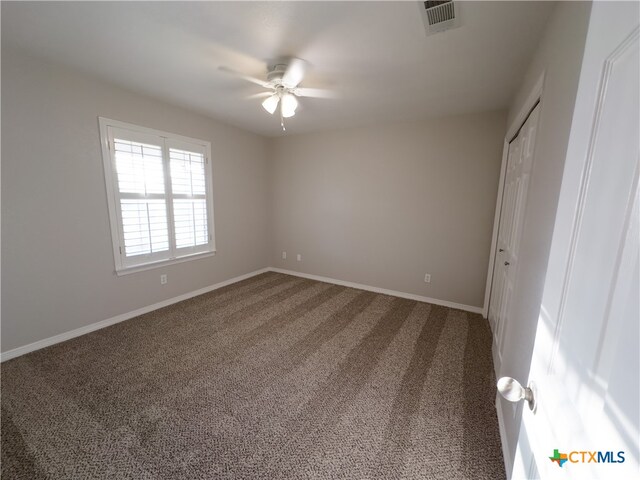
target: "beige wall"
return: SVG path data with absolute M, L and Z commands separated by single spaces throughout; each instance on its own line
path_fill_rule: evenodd
M 275 138 L 271 147 L 272 243 L 273 247 L 271 261 L 274 266 L 482 308 L 507 112 L 491 112 L 482 114 L 452 117 L 433 120 Z M 432 284 L 424 283 L 425 272 L 432 274 Z M 287 260 L 281 258 L 281 251 L 287 251 Z M 295 261 L 298 253 L 302 254 L 302 262 Z
M 530 182 L 515 284 L 515 292 L 512 298 L 512 307 L 507 320 L 501 366 L 497 366 L 500 376 L 511 376 L 526 384 L 535 337 L 554 223 L 576 96 L 590 12 L 590 2 L 560 2 L 556 7 L 509 112 L 509 123 L 513 122 L 537 80 L 544 71 L 545 76 L 533 169 Z M 523 403 L 513 404 L 499 397 L 499 407 L 503 412 L 503 418 L 511 459 L 514 455 Z
M 49 65 L 3 48 L 2 59 L 2 351 L 25 345 L 268 266 L 267 221 L 267 140 L 173 106 L 105 84 L 57 66 Z M 217 256 L 120 277 L 115 275 L 97 119 L 98 115 L 206 140 L 212 143 L 216 238 Z M 168 285 L 160 286 L 160 273 L 168 273 Z
M 269 266 L 280 267 L 478 307 L 482 306 L 506 112 L 494 112 L 434 120 L 267 139 L 52 64 L 3 47 L 2 58 L 2 352 L 13 349 Z M 207 140 L 212 142 L 217 256 L 119 277 L 115 275 L 97 120 L 98 115 Z M 159 274 L 168 273 L 168 285 L 160 286 Z M 432 274 L 432 284 L 424 284 L 424 273 Z M 290 254 L 285 262 L 279 256 L 283 249 Z M 295 262 L 296 253 L 303 254 L 303 262 Z

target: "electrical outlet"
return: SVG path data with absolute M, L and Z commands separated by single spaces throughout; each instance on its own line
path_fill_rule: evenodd
M 298 262 L 302 261 L 302 256 L 301 254 L 297 254 L 297 260 Z
M 162 274 L 160 277 L 160 281 L 161 285 L 167 284 L 168 279 L 167 278 L 167 274 Z
M 287 253 L 286 251 L 282 251 L 282 259 L 286 259 L 287 257 Z
M 429 274 L 425 274 L 424 281 L 426 283 L 431 283 L 431 275 Z

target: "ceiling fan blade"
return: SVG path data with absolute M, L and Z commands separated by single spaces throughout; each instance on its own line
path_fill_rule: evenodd
M 296 87 L 302 80 L 304 76 L 307 64 L 305 61 L 297 58 L 293 58 L 290 62 L 284 75 L 282 79 L 282 83 L 287 87 L 292 88 Z
M 338 96 L 336 92 L 330 90 L 311 88 L 306 88 L 296 88 L 294 91 L 295 95 L 300 97 L 321 98 L 328 99 L 337 98 Z
M 270 88 L 270 85 L 266 82 L 257 78 L 241 73 L 223 66 L 220 66 L 218 69 L 226 73 L 237 76 L 252 83 L 259 85 L 265 88 Z
M 262 92 L 250 95 L 251 96 L 245 97 L 248 99 L 265 98 L 273 95 L 275 93 L 272 91 L 268 92 Z

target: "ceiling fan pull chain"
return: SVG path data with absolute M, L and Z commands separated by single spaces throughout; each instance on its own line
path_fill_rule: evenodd
M 281 126 L 283 131 L 286 131 L 284 123 L 284 119 L 282 111 L 282 108 L 280 108 L 280 114 Z

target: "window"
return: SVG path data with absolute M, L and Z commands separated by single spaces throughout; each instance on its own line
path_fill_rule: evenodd
M 210 155 L 210 143 L 111 120 L 100 117 L 100 128 L 110 217 L 116 268 L 117 273 L 126 273 L 208 255 L 215 253 Z

